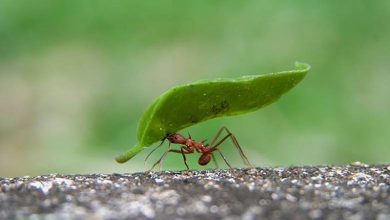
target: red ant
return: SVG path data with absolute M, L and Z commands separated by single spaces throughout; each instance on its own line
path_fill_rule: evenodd
M 187 163 L 186 154 L 190 154 L 195 152 L 195 151 L 201 154 L 201 155 L 197 163 L 203 166 L 208 164 L 212 158 L 217 167 L 218 167 L 215 157 L 213 152 L 217 151 L 231 170 L 232 166 L 228 163 L 226 159 L 218 147 L 227 139 L 230 138 L 235 146 L 238 150 L 243 161 L 246 166 L 253 167 L 244 153 L 236 138 L 226 127 L 222 127 L 214 138 L 210 144 L 204 144 L 206 140 L 199 142 L 192 139 L 190 135 L 187 139 L 183 136 L 177 133 L 167 135 L 162 141 L 161 144 L 151 151 L 145 159 L 145 162 L 151 154 L 167 140 L 169 141 L 169 147 L 160 158 L 152 167 L 150 170 L 153 170 L 153 168 L 162 162 L 162 161 L 169 152 L 178 153 L 182 154 L 184 163 L 188 171 L 189 167 Z M 180 150 L 176 149 L 170 149 L 170 143 L 175 144 L 181 144 Z M 224 130 L 227 134 L 220 140 L 216 143 L 217 140 Z

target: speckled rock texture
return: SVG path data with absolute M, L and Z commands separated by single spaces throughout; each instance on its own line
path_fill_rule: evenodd
M 126 174 L 59 175 L 57 174 L 32 177 L 0 178 L 0 219 L 168 219 L 314 219 L 376 219 L 381 220 L 390 219 L 390 165 L 378 165 L 372 166 L 359 163 L 345 166 L 331 166 L 241 169 L 171 172 L 173 171 Z

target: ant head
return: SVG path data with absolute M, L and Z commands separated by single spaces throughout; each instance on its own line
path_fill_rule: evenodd
M 180 144 L 185 144 L 186 142 L 186 138 L 179 134 L 175 133 L 176 134 L 172 134 L 167 137 L 167 138 L 171 143 Z
M 198 162 L 199 164 L 203 166 L 208 164 L 210 162 L 211 158 L 211 153 L 204 153 L 206 154 L 202 154 L 199 159 Z

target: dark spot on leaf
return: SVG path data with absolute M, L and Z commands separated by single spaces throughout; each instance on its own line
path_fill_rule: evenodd
M 221 107 L 224 111 L 229 109 L 230 105 L 228 101 L 224 100 L 221 104 Z
M 198 123 L 199 120 L 194 116 L 192 115 L 191 114 L 190 119 L 191 123 L 194 124 Z
M 225 100 L 224 99 L 221 103 L 217 103 L 215 104 L 211 107 L 211 111 L 215 114 L 220 114 L 218 113 L 224 112 L 228 110 L 230 106 L 229 102 Z

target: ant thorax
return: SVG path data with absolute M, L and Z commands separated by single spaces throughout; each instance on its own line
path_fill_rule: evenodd
M 193 147 L 200 149 L 202 151 L 204 151 L 206 149 L 203 143 L 197 142 L 194 141 L 193 145 L 195 146 Z
M 190 139 L 187 139 L 187 141 L 186 146 L 190 148 L 194 148 L 197 152 L 202 153 L 208 152 L 209 150 L 202 142 L 198 142 L 194 140 Z

